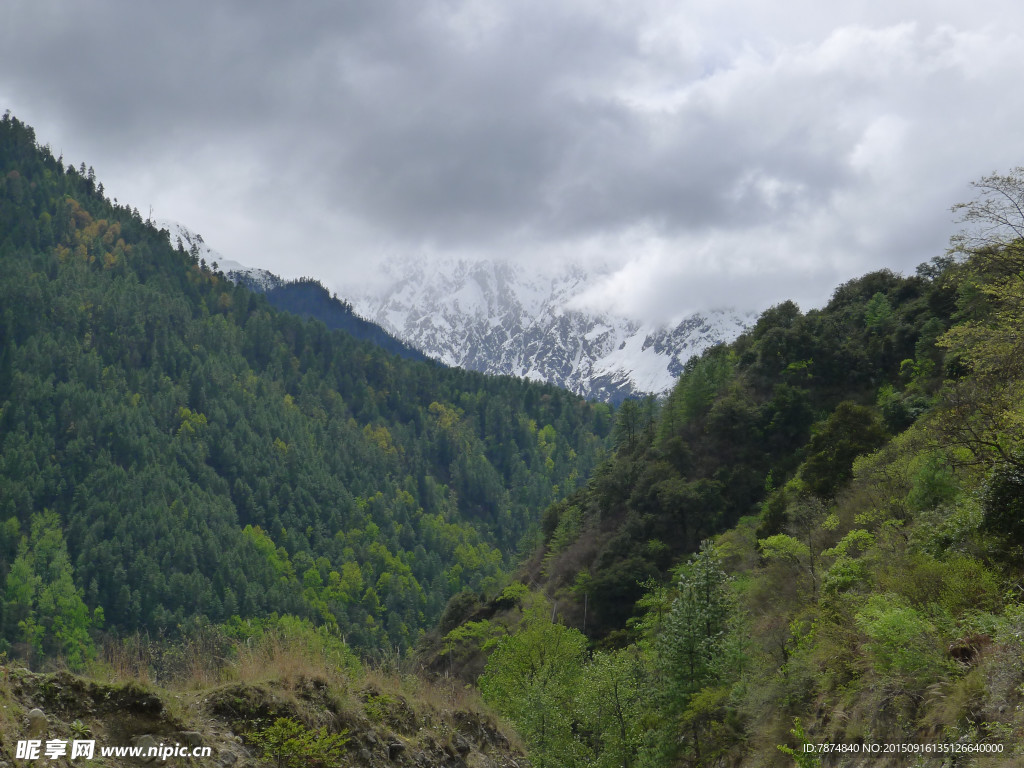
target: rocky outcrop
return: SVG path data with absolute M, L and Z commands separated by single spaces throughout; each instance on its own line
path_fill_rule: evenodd
M 18 742 L 36 738 L 44 749 L 47 743 L 94 740 L 97 760 L 102 747 L 176 747 L 180 753 L 167 758 L 103 757 L 105 766 L 135 766 L 147 764 L 214 766 L 218 768 L 276 766 L 277 760 L 269 759 L 260 736 L 271 725 L 282 720 L 293 723 L 315 736 L 316 732 L 345 735 L 341 764 L 362 768 L 430 767 L 471 768 L 528 768 L 529 763 L 490 714 L 470 706 L 452 705 L 464 692 L 460 686 L 451 688 L 452 702 L 437 701 L 437 690 L 421 699 L 365 680 L 353 680 L 348 691 L 317 678 L 303 678 L 287 683 L 232 682 L 201 691 L 151 690 L 135 683 L 109 684 L 88 680 L 68 673 L 38 674 L 13 666 L 5 668 L 0 691 L 0 764 L 16 764 Z M 52 765 L 75 765 L 68 756 L 45 762 Z M 193 750 L 208 748 L 209 756 L 189 756 Z

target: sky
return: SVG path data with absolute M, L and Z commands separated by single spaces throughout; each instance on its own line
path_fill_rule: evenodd
M 289 4 L 264 0 L 89 1 L 5 0 L 0 7 L 0 107 L 36 128 L 37 139 L 70 164 L 92 165 L 107 194 L 155 218 L 182 222 L 229 259 L 291 277 L 314 275 L 343 297 L 374 280 L 376 263 L 395 257 L 512 260 L 538 272 L 572 261 L 603 275 L 577 303 L 659 323 L 712 307 L 762 309 L 786 299 L 821 307 L 838 284 L 880 267 L 911 274 L 917 264 L 943 254 L 958 226 L 949 208 L 972 197 L 971 181 L 1024 164 L 1024 95 L 1020 92 L 1024 4 L 994 0 L 963 2 L 757 0 L 311 0 Z

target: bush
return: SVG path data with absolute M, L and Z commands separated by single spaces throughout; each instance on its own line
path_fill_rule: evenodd
M 250 735 L 250 740 L 263 750 L 263 759 L 274 761 L 278 768 L 302 768 L 306 766 L 337 765 L 349 740 L 347 730 L 336 734 L 329 734 L 325 727 L 313 730 L 290 718 L 277 718 L 272 725 L 254 732 Z
M 938 634 L 934 626 L 911 606 L 902 605 L 894 595 L 873 595 L 855 618 L 856 625 L 868 638 L 866 647 L 875 669 L 882 676 L 901 678 L 906 688 L 921 690 L 946 674 L 951 667 L 940 650 Z

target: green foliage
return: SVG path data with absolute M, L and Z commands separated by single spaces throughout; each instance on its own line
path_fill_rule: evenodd
M 584 521 L 584 516 L 582 511 L 578 506 L 570 504 L 564 508 L 557 525 L 552 534 L 548 547 L 550 554 L 556 554 L 564 549 L 578 537 L 582 529 Z
M 457 662 L 460 666 L 479 655 L 489 652 L 507 633 L 506 628 L 500 624 L 485 619 L 478 621 L 468 621 L 456 627 L 446 634 L 443 639 L 443 648 L 440 652 L 440 657 L 448 657 L 449 666 Z
M 3 621 L 6 633 L 13 633 L 15 627 L 33 656 L 60 655 L 72 669 L 80 669 L 95 653 L 90 632 L 93 625 L 93 618 L 83 600 L 82 591 L 74 585 L 72 568 L 58 517 L 52 512 L 47 511 L 32 516 L 30 534 L 21 538 L 17 555 L 7 575 L 4 599 Z
M 23 124 L 8 115 L 0 123 L 0 520 L 14 526 L 0 541 L 0 579 L 8 580 L 22 535 L 40 509 L 56 510 L 53 524 L 66 541 L 66 566 L 42 575 L 42 561 L 21 559 L 8 591 L 14 606 L 0 620 L 0 640 L 35 653 L 63 654 L 75 665 L 91 643 L 89 619 L 101 608 L 106 631 L 172 633 L 196 615 L 218 622 L 291 614 L 346 637 L 354 648 L 410 647 L 458 591 L 496 589 L 522 538 L 537 527 L 543 507 L 571 492 L 600 459 L 610 430 L 609 413 L 557 389 L 508 378 L 493 378 L 392 356 L 376 346 L 271 308 L 266 298 L 229 283 L 126 207 L 112 204 L 82 172 L 62 167 Z M 47 584 L 59 572 L 61 588 Z
M 950 664 L 943 656 L 936 627 L 914 608 L 903 604 L 894 595 L 872 595 L 855 617 L 856 625 L 867 637 L 867 649 L 875 669 L 880 675 L 896 677 L 911 689 L 918 691 L 950 671 Z
M 814 746 L 812 741 L 808 737 L 799 718 L 795 718 L 793 727 L 790 732 L 798 744 L 798 748 L 793 748 L 786 745 L 778 745 L 777 750 L 791 757 L 797 768 L 818 768 L 822 763 L 820 755 L 815 751 L 805 751 L 804 747 Z
M 474 613 L 482 605 L 476 593 L 468 590 L 463 590 L 450 598 L 439 621 L 438 627 L 443 632 L 448 632 L 456 628 Z
M 913 511 L 921 511 L 934 508 L 952 502 L 959 491 L 959 485 L 950 467 L 950 462 L 944 456 L 934 455 L 925 458 L 914 477 L 912 487 L 907 497 L 907 504 Z
M 870 329 L 881 329 L 892 322 L 894 314 L 892 306 L 888 297 L 883 292 L 876 292 L 868 302 L 865 307 L 865 324 Z
M 706 718 L 697 717 L 703 689 L 721 682 L 723 669 L 722 662 L 731 655 L 727 652 L 729 622 L 733 607 L 728 577 L 711 545 L 706 543 L 696 555 L 678 569 L 671 607 L 654 630 L 655 671 L 659 682 L 657 689 L 658 705 L 663 714 L 658 736 L 658 753 L 663 761 L 676 762 L 682 751 L 698 755 L 707 748 Z
M 790 560 L 798 562 L 810 558 L 810 550 L 807 544 L 785 534 L 777 534 L 757 542 L 765 559 L 769 561 L 776 560 Z
M 368 718 L 372 721 L 378 723 L 385 723 L 390 714 L 394 711 L 398 703 L 395 698 L 387 694 L 377 694 L 371 693 L 366 696 L 364 704 L 364 710 Z
M 654 425 L 656 402 L 652 396 L 640 401 L 630 399 L 623 402 L 618 411 L 613 432 L 613 443 L 623 454 L 630 454 L 643 447 L 650 438 Z
M 325 766 L 336 765 L 345 753 L 345 746 L 350 740 L 347 735 L 347 730 L 340 733 L 329 733 L 325 727 L 311 729 L 291 718 L 277 718 L 272 725 L 254 731 L 248 735 L 249 740 L 263 751 L 263 759 L 271 761 L 279 768 L 303 768 L 307 766 Z
M 360 662 L 344 639 L 333 629 L 324 625 L 317 625 L 309 620 L 287 615 L 283 616 L 272 615 L 264 618 L 241 619 L 237 616 L 232 617 L 221 627 L 224 635 L 249 647 L 269 646 L 278 645 L 288 647 L 292 653 L 302 654 L 308 659 L 320 663 L 333 670 L 357 674 L 362 668 Z
M 684 374 L 674 388 L 666 405 L 661 422 L 659 437 L 663 440 L 670 440 L 675 432 L 683 426 L 703 416 L 726 385 L 730 382 L 735 372 L 735 358 L 723 347 L 703 356 L 692 358 L 687 363 Z
M 650 672 L 638 649 L 632 647 L 614 651 L 595 653 L 585 667 L 581 691 L 581 717 L 586 732 L 591 735 L 593 755 L 590 765 L 603 768 L 635 765 L 644 747 L 648 712 L 650 705 Z
M 809 547 L 804 564 L 814 595 L 827 565 L 818 568 L 819 551 L 835 542 L 809 542 L 791 518 L 806 497 L 833 500 L 853 479 L 854 460 L 883 446 L 890 432 L 905 430 L 931 407 L 944 369 L 944 349 L 934 342 L 952 323 L 948 281 L 936 265 L 927 276 L 904 278 L 884 269 L 840 286 L 826 308 L 803 313 L 790 301 L 764 312 L 753 329 L 731 345 L 715 348 L 688 362 L 673 391 L 658 410 L 643 403 L 623 404 L 615 431 L 617 451 L 597 468 L 591 480 L 564 506 L 550 507 L 542 522 L 548 551 L 536 568 L 553 594 L 584 571 L 588 588 L 573 593 L 574 613 L 581 616 L 587 600 L 587 632 L 599 639 L 622 631 L 643 591 L 637 584 L 651 578 L 666 579 L 675 562 L 746 516 L 761 514 L 760 539 L 789 534 Z M 914 504 L 949 498 L 938 469 L 929 480 L 922 476 Z M 909 359 L 919 369 L 912 379 L 900 370 L 902 362 Z M 608 642 L 620 645 L 625 639 L 617 635 Z
M 1008 546 L 1017 549 L 1024 547 L 1024 468 L 1015 464 L 1003 463 L 994 470 L 984 488 L 983 503 L 985 529 L 1002 537 Z
M 527 743 L 533 764 L 540 768 L 565 767 L 589 764 L 591 753 L 587 746 L 575 737 L 574 728 L 579 719 L 579 693 L 586 656 L 587 641 L 579 631 L 552 622 L 548 616 L 549 606 L 539 600 L 525 618 L 522 629 L 515 635 L 503 638 L 496 646 L 478 683 L 484 698 L 510 720 Z
M 852 477 L 853 459 L 878 447 L 885 441 L 885 433 L 872 410 L 848 401 L 839 404 L 808 444 L 808 457 L 802 466 L 801 477 L 809 490 L 820 497 L 830 497 Z

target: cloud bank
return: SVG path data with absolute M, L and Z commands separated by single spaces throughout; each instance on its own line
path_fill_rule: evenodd
M 1018 85 L 1023 10 L 1010 3 L 954 4 L 895 2 L 880 10 L 856 2 L 838 10 L 811 3 L 695 2 L 500 2 L 481 0 L 274 3 L 268 2 L 88 3 L 13 0 L 0 9 L 0 105 L 35 126 L 39 138 L 70 162 L 94 165 L 110 196 L 199 230 L 213 247 L 238 261 L 295 276 L 311 273 L 339 292 L 373 277 L 374 263 L 393 254 L 519 260 L 541 269 L 566 260 L 604 265 L 608 275 L 579 301 L 655 321 L 713 307 L 761 308 L 790 297 L 807 307 L 825 302 L 836 284 L 882 266 L 904 271 L 943 252 L 954 225 L 948 208 L 970 196 L 969 181 L 1022 163 L 1018 136 L 1024 113 Z

